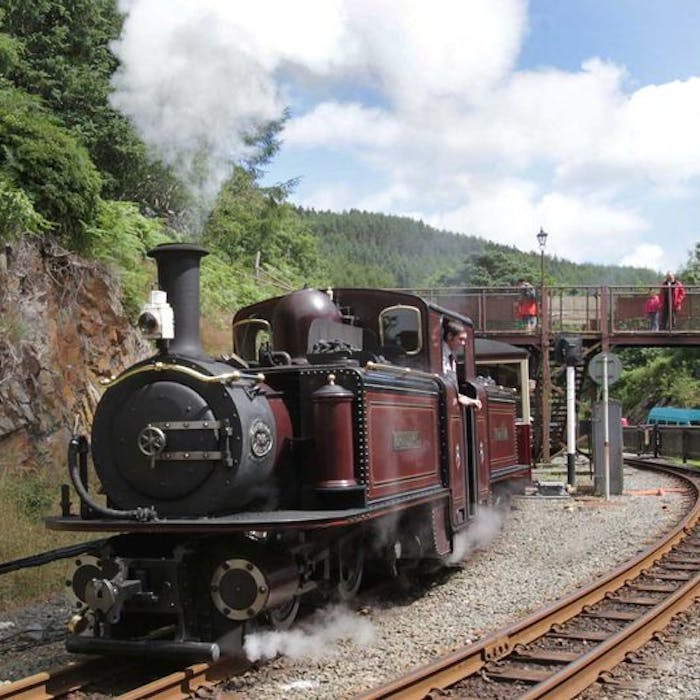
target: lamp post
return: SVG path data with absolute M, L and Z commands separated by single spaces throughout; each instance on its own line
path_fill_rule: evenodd
M 544 289 L 544 252 L 546 245 L 548 235 L 541 227 L 536 237 L 540 248 L 541 254 L 541 268 L 540 283 L 541 293 Z
M 544 253 L 548 235 L 541 227 L 536 237 L 540 248 L 541 257 L 540 276 L 540 333 L 542 360 L 541 393 L 540 391 L 541 407 L 540 413 L 541 423 L 542 447 L 542 461 L 549 464 L 551 458 L 550 451 L 551 398 L 551 379 L 549 345 L 548 310 L 548 305 L 545 293 L 544 260 Z

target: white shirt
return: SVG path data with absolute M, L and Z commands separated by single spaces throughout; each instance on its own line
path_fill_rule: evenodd
M 456 376 L 457 364 L 457 360 L 456 356 L 445 341 L 442 342 L 442 348 L 443 374 L 452 374 Z M 452 361 L 449 359 L 452 358 Z

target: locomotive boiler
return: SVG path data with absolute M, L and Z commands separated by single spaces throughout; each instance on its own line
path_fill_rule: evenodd
M 164 244 L 149 253 L 157 260 L 159 285 L 139 318 L 140 329 L 157 343 L 157 353 L 109 381 L 96 409 L 90 439 L 77 434 L 70 442 L 68 458 L 71 480 L 80 497 L 80 514 L 72 514 L 67 502 L 61 515 L 47 519 L 49 528 L 114 534 L 93 551 L 77 559 L 66 586 L 76 604 L 66 648 L 74 652 L 146 654 L 210 660 L 241 647 L 245 633 L 266 624 L 282 630 L 293 623 L 303 597 L 351 599 L 370 562 L 395 575 L 401 568 L 445 560 L 453 552 L 455 541 L 497 489 L 530 480 L 529 455 L 519 455 L 515 395 L 475 376 L 471 321 L 413 295 L 395 291 L 364 289 L 304 289 L 242 308 L 234 317 L 232 354 L 214 360 L 202 350 L 199 332 L 199 267 L 206 250 L 191 244 Z M 455 379 L 442 374 L 442 328 L 447 319 L 460 320 L 467 329 L 468 342 Z M 458 392 L 482 399 L 481 411 L 459 405 Z M 102 494 L 92 493 L 86 482 L 91 457 Z

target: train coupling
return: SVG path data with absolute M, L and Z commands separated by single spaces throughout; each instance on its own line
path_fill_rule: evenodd
M 125 602 L 142 591 L 142 582 L 138 580 L 123 580 L 123 581 L 94 578 L 87 582 L 84 589 L 85 601 L 88 607 L 93 611 L 100 612 L 109 623 L 117 623 L 120 618 L 122 608 Z

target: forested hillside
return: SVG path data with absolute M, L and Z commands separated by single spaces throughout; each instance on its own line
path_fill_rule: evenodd
M 479 238 L 437 230 L 419 221 L 407 218 L 353 210 L 341 213 L 300 210 L 303 218 L 317 237 L 320 253 L 328 263 L 329 283 L 338 286 L 364 286 L 413 287 L 436 286 L 513 286 L 520 277 L 538 280 L 540 275 L 540 254 L 525 253 L 515 248 L 489 242 Z M 570 285 L 616 285 L 657 284 L 658 273 L 647 269 L 575 263 L 546 255 L 546 276 L 549 284 Z

